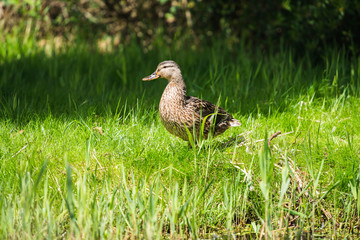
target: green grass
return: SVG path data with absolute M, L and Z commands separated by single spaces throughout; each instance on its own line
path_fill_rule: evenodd
M 8 37 L 5 45 L 0 45 L 0 89 L 1 93 L 0 132 L 0 238 L 80 238 L 84 239 L 115 238 L 209 238 L 215 235 L 244 236 L 272 238 L 287 235 L 291 237 L 304 235 L 332 237 L 351 237 L 358 232 L 360 201 L 359 120 L 360 110 L 359 90 L 360 76 L 360 59 L 348 56 L 340 50 L 328 50 L 321 58 L 315 59 L 307 55 L 295 57 L 290 50 L 265 54 L 256 49 L 250 50 L 242 44 L 230 50 L 221 42 L 194 50 L 190 47 L 164 46 L 160 41 L 150 50 L 144 51 L 135 42 L 110 52 L 102 52 L 82 41 L 55 51 L 45 51 L 30 39 L 25 42 Z M 242 123 L 241 127 L 229 129 L 223 136 L 202 143 L 199 148 L 189 150 L 186 143 L 170 135 L 159 121 L 157 108 L 166 80 L 143 83 L 140 78 L 153 72 L 159 62 L 166 59 L 173 59 L 180 64 L 188 89 L 188 93 L 214 102 L 218 101 Z M 279 130 L 284 133 L 272 139 L 270 149 L 266 139 Z M 223 143 L 236 136 L 235 144 L 223 148 Z

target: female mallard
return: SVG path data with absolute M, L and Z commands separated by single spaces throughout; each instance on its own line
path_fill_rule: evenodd
M 161 62 L 154 73 L 142 79 L 144 81 L 148 81 L 163 77 L 169 81 L 162 95 L 159 106 L 159 113 L 161 121 L 167 130 L 172 134 L 186 141 L 189 141 L 188 131 L 192 134 L 196 133 L 196 137 L 198 140 L 203 127 L 203 138 L 207 139 L 209 135 L 216 136 L 221 134 L 230 127 L 241 126 L 240 122 L 232 117 L 232 115 L 228 113 L 223 109 L 207 101 L 186 95 L 186 87 L 179 67 L 177 63 L 169 60 Z

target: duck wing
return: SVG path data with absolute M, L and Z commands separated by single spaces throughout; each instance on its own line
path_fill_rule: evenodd
M 210 123 L 214 117 L 215 119 L 215 126 L 225 122 L 233 120 L 233 116 L 225 111 L 224 109 L 208 101 L 199 99 L 199 98 L 194 97 L 190 96 L 187 96 L 185 100 L 185 104 L 187 108 L 192 110 L 197 116 L 201 116 L 201 119 L 204 119 L 206 116 L 211 115 L 207 119 Z

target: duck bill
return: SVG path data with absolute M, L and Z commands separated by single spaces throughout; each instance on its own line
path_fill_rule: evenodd
M 158 76 L 156 72 L 155 72 L 153 73 L 152 74 L 148 76 L 143 78 L 142 81 L 150 81 L 161 77 L 159 75 Z

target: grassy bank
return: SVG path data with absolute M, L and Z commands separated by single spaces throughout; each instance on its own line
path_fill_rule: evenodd
M 0 212 L 0 237 L 5 238 L 142 238 L 181 237 L 206 238 L 231 234 L 258 237 L 262 234 L 271 237 L 284 235 L 341 236 L 357 236 L 360 210 L 359 126 L 360 102 L 358 98 L 360 78 L 359 58 L 351 58 L 338 49 L 328 50 L 319 60 L 308 56 L 293 56 L 290 50 L 264 54 L 258 50 L 239 45 L 231 50 L 222 43 L 196 49 L 157 44 L 145 52 L 135 43 L 105 52 L 81 42 L 55 50 L 39 48 L 35 41 L 21 42 L 9 38 L 5 45 L 1 45 L 0 74 L 1 108 L 0 123 Z M 153 72 L 159 62 L 166 59 L 173 59 L 180 64 L 188 89 L 188 93 L 214 102 L 218 101 L 242 123 L 241 127 L 231 129 L 220 137 L 201 143 L 199 148 L 190 150 L 185 143 L 167 133 L 158 118 L 157 107 L 166 79 L 143 84 L 141 78 Z M 268 144 L 268 137 L 279 131 L 283 132 Z M 232 138 L 235 143 L 225 144 Z

